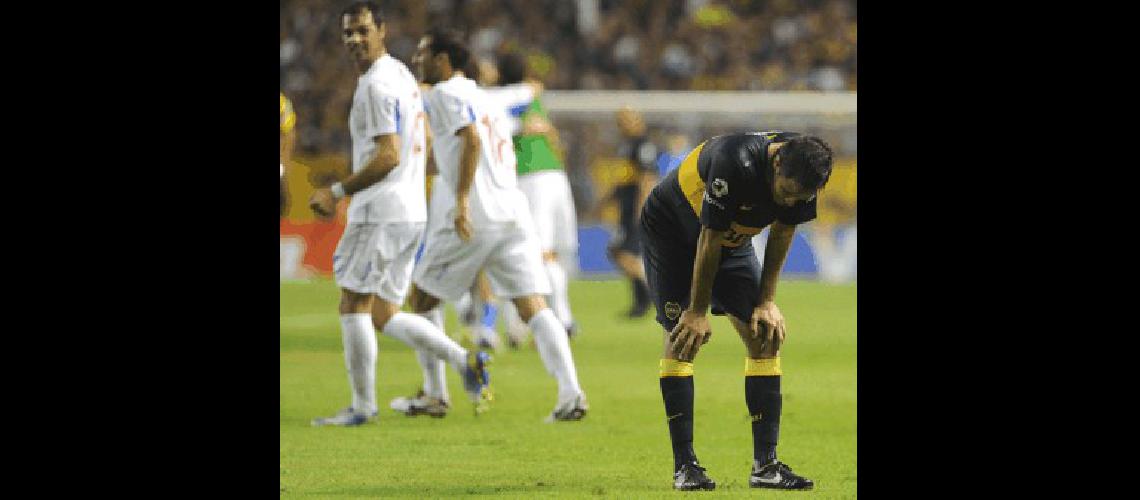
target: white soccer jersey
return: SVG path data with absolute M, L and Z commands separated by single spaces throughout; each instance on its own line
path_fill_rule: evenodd
M 426 222 L 426 202 L 424 190 L 426 158 L 423 101 L 416 79 L 402 62 L 386 54 L 375 61 L 368 71 L 358 79 L 349 120 L 352 143 L 352 173 L 363 170 L 377 152 L 375 137 L 387 134 L 399 134 L 400 162 L 383 180 L 353 195 L 348 212 L 348 223 L 368 223 L 398 221 L 409 222 Z
M 485 92 L 501 107 L 505 110 L 508 117 L 509 129 L 512 136 L 520 134 L 522 129 L 521 115 L 527 110 L 535 98 L 535 86 L 524 83 L 518 83 L 510 85 L 484 88 Z
M 449 188 L 458 187 L 462 138 L 455 133 L 469 125 L 474 125 L 481 144 L 480 153 L 469 197 L 469 214 L 473 227 L 497 225 L 507 222 L 517 222 L 520 210 L 527 211 L 525 196 L 517 187 L 516 158 L 506 116 L 501 107 L 470 79 L 457 75 L 447 81 L 439 83 L 426 93 L 424 105 L 432 131 L 434 157 L 440 176 Z

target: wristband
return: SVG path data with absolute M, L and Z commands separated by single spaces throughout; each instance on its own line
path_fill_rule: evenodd
M 330 189 L 333 194 L 335 198 L 340 199 L 345 197 L 346 195 L 343 185 L 339 182 L 335 182 L 330 188 Z

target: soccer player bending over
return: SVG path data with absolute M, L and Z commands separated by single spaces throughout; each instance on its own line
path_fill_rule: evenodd
M 744 364 L 746 406 L 751 416 L 754 456 L 749 486 L 782 489 L 812 489 L 813 483 L 777 460 L 776 449 L 782 405 L 780 350 L 786 334 L 785 321 L 774 301 L 776 285 L 797 225 L 816 218 L 816 196 L 825 185 L 832 170 L 832 152 L 826 143 L 815 137 L 776 131 L 716 136 L 694 148 L 679 166 L 657 184 L 644 204 L 641 217 L 645 268 L 657 310 L 656 320 L 665 328 L 664 353 L 659 365 L 660 384 L 674 456 L 674 488 L 680 490 L 715 489 L 715 482 L 706 475 L 693 450 L 694 359 L 702 345 L 708 342 L 712 334 L 707 317 L 709 307 L 716 316 L 726 314 L 748 351 Z M 762 268 L 753 256 L 751 237 L 771 225 Z
M 387 54 L 383 41 L 386 27 L 376 3 L 359 1 L 342 12 L 343 41 L 359 73 L 349 120 L 352 143 L 352 174 L 342 182 L 316 191 L 309 202 L 312 209 L 321 217 L 333 217 L 337 199 L 351 194 L 347 225 L 333 256 L 334 274 L 341 293 L 339 309 L 346 363 L 353 395 L 351 406 L 331 417 L 314 419 L 313 425 L 358 426 L 377 414 L 375 391 L 376 330 L 450 363 L 463 377 L 465 389 L 479 410 L 485 407 L 488 376 L 484 366 L 489 357 L 484 352 L 468 352 L 424 317 L 399 311 L 410 284 L 415 255 L 426 222 L 425 175 L 425 128 L 421 94 L 415 78 L 403 63 Z

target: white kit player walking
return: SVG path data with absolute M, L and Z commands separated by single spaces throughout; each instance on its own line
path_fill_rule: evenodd
M 572 317 L 568 295 L 568 270 L 574 269 L 578 248 L 576 214 L 569 183 L 560 158 L 559 136 L 549 121 L 540 100 L 541 84 L 525 81 L 526 63 L 519 53 L 507 53 L 498 59 L 499 86 L 484 89 L 507 112 L 517 160 L 518 185 L 526 196 L 536 227 L 543 256 L 545 270 L 552 286 L 551 303 L 553 310 L 572 338 L 577 330 Z M 519 337 L 513 311 L 507 308 L 508 322 L 512 337 Z
M 558 382 L 558 399 L 548 421 L 581 419 L 588 410 L 586 398 L 580 386 L 565 329 L 541 296 L 551 293 L 527 200 L 516 184 L 515 157 L 505 113 L 460 70 L 467 64 L 468 50 L 452 35 L 436 29 L 422 38 L 413 62 L 426 83 L 433 84 L 424 101 L 432 136 L 432 148 L 439 177 L 433 191 L 448 189 L 455 193 L 454 203 L 441 213 L 452 224 L 442 224 L 427 233 L 424 252 L 412 276 L 417 289 L 411 303 L 417 312 L 426 312 L 438 305 L 441 298 L 454 303 L 470 288 L 482 268 L 496 296 L 511 299 L 533 332 L 538 351 L 547 370 Z
M 335 280 L 342 293 L 339 310 L 352 399 L 351 406 L 331 417 L 315 419 L 313 425 L 360 425 L 378 413 L 375 394 L 376 330 L 450 363 L 464 378 L 464 386 L 479 411 L 485 407 L 487 353 L 469 353 L 424 317 L 399 311 L 409 287 L 416 250 L 426 225 L 426 202 L 423 190 L 426 158 L 423 102 L 416 80 L 406 66 L 386 53 L 383 40 L 386 28 L 377 5 L 372 2 L 357 2 L 342 12 L 343 40 L 360 74 L 354 95 L 349 121 L 352 143 L 352 174 L 342 182 L 315 192 L 309 204 L 320 217 L 333 217 L 337 199 L 351 194 L 347 225 L 333 256 Z

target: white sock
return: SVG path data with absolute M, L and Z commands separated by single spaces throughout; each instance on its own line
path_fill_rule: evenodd
M 551 307 L 556 316 L 561 322 L 565 328 L 569 328 L 573 321 L 568 298 L 568 285 L 567 274 L 560 264 L 557 260 L 547 260 L 544 264 L 552 286 Z
M 383 333 L 398 339 L 416 349 L 425 351 L 435 357 L 450 362 L 460 374 L 466 366 L 467 351 L 425 318 L 419 315 L 403 312 L 397 312 L 387 323 L 384 328 Z
M 375 392 L 375 372 L 377 353 L 377 341 L 371 315 L 367 313 L 358 313 L 354 314 L 342 314 L 340 318 L 342 329 L 342 337 L 349 380 L 353 395 L 352 400 L 352 408 L 358 412 L 370 413 L 376 411 Z
M 528 323 L 534 335 L 535 342 L 541 357 L 547 369 L 557 380 L 559 389 L 559 402 L 582 392 L 577 377 L 576 368 L 574 364 L 566 331 L 549 307 L 535 314 Z
M 423 390 L 427 396 L 449 401 L 449 396 L 446 383 L 446 364 L 444 360 L 437 358 L 425 350 L 417 349 L 417 357 L 423 372 L 424 383 Z M 442 332 L 444 328 L 443 304 L 421 315 L 427 319 Z

